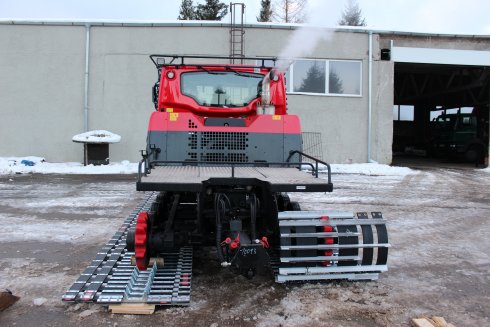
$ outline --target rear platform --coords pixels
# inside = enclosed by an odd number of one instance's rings
[[[156,166],[152,168],[150,173],[140,176],[137,186],[138,191],[179,191],[198,192],[202,190],[204,184],[209,183],[231,184],[236,183],[245,183],[249,180],[256,180],[268,183],[272,192],[332,192],[332,184],[327,180],[317,177],[310,172],[302,171],[296,168],[286,167],[235,166],[231,165],[229,166]]]

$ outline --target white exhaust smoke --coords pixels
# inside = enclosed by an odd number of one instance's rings
[[[333,32],[325,28],[319,27],[326,12],[328,12],[330,1],[321,1],[310,9],[306,21],[308,25],[303,26],[295,30],[285,46],[280,53],[277,60],[275,68],[282,73],[286,72],[290,65],[298,58],[306,57],[313,52],[320,41],[327,41],[331,39]]]

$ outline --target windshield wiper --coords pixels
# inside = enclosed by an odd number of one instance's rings
[[[236,75],[248,78],[259,78],[259,76],[249,73],[243,73],[233,69],[229,66],[226,66],[226,70],[233,72]]]
[[[215,75],[219,75],[222,73],[218,72],[214,72],[206,69],[202,66],[197,66],[195,67],[204,71],[209,74]]]
[[[215,104],[217,103],[207,105],[205,102],[203,105],[211,107],[228,108],[230,108],[243,107],[247,105],[239,106],[241,105],[231,104]]]

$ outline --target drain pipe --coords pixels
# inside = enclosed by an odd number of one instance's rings
[[[85,60],[84,86],[84,132],[87,132],[89,129],[89,106],[88,108],[89,102],[89,77],[90,55],[90,31],[91,25],[89,24],[85,24],[86,36]]]
[[[489,163],[490,145],[490,133],[488,133],[488,143],[487,152],[484,158],[484,162],[483,166],[486,168],[490,167]],[[490,104],[487,109],[490,116]],[[490,91],[489,93],[489,99],[490,97]]]
[[[373,33],[370,29],[368,39],[369,44],[368,55],[369,56],[368,63],[368,128],[367,161],[369,163],[376,163],[376,161],[372,160],[371,154],[372,150],[371,148],[372,138],[372,70],[373,44],[372,46]]]

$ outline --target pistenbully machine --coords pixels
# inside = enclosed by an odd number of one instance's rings
[[[130,216],[63,297],[65,301],[87,301],[108,304],[132,302],[162,305],[185,305],[189,303],[192,272],[192,248],[199,246],[215,246],[220,266],[252,278],[255,274],[271,272],[279,283],[291,281],[314,281],[334,279],[376,280],[380,272],[387,270],[388,240],[386,223],[380,212],[358,213],[331,211],[302,211],[298,203],[290,201],[287,192],[332,192],[330,165],[302,152],[302,134],[298,117],[287,113],[284,75],[274,68],[275,60],[270,58],[243,58],[253,64],[225,64],[221,62],[232,58],[173,55],[150,55],[158,71],[158,80],[153,89],[153,100],[156,111],[151,115],[148,127],[147,148],[142,153],[143,159],[140,163],[137,190],[148,192],[145,200]],[[327,170],[319,179],[319,167]]]

